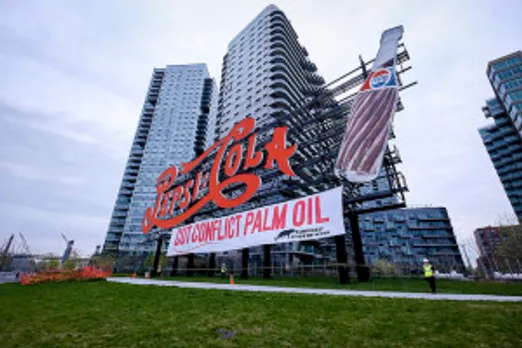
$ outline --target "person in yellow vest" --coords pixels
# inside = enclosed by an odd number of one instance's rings
[[[423,261],[423,264],[424,276],[430,287],[432,291],[432,293],[436,293],[436,281],[434,271],[434,267],[430,264],[429,260],[425,258]]]
[[[221,268],[221,278],[225,278],[227,271],[226,264],[224,263],[222,263]]]

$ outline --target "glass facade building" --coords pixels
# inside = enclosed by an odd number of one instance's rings
[[[464,264],[458,246],[447,210],[442,207],[427,207],[425,208],[408,208],[377,212],[360,216],[359,223],[363,241],[363,247],[367,264],[372,266],[379,260],[384,260],[396,264],[405,273],[415,274],[421,271],[424,258],[428,258],[440,272],[449,272],[453,269],[461,273],[464,269]]]
[[[246,26],[230,43],[226,54],[223,59],[218,112],[216,127],[216,138],[223,138],[237,122],[248,116],[256,118],[256,129],[274,122],[276,115],[296,109],[304,104],[308,93],[322,87],[325,81],[317,72],[317,67],[310,59],[306,48],[299,43],[298,36],[284,13],[276,5],[269,5]],[[253,199],[237,209],[246,210],[287,200],[275,188],[280,187],[280,182],[285,179],[284,175],[275,176],[269,178],[264,176],[261,186]],[[287,256],[290,251],[297,253],[304,252],[304,246],[289,244],[275,244],[272,248],[273,257],[276,261]],[[251,248],[250,259],[255,263],[262,263],[262,247]],[[230,258],[239,257],[241,250],[224,253]],[[217,214],[231,214],[230,210],[214,213]]]
[[[479,252],[479,256],[477,260],[477,265],[482,272],[487,276],[492,277],[492,273],[496,271],[500,271],[505,264],[505,260],[499,260],[497,256],[497,250],[498,246],[503,239],[503,232],[501,227],[497,226],[486,226],[488,227],[479,228],[474,231],[474,236]]]
[[[205,135],[214,133],[217,109],[217,88],[215,82],[210,77],[205,64],[192,64],[188,65],[170,65],[160,69],[154,69],[137,128],[116,201],[103,248],[105,252],[136,253],[146,253],[153,250],[155,243],[147,240],[141,229],[141,224],[146,208],[154,205],[156,194],[156,181],[160,173],[171,165],[178,165],[193,158],[213,142],[213,138]]]
[[[497,96],[487,101],[483,111],[485,116],[494,120],[493,124],[479,129],[480,136],[487,150],[512,206],[519,220],[522,219],[522,91],[522,52],[518,51],[490,62],[487,69],[487,75]]]

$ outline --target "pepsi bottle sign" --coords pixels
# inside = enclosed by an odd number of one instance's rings
[[[363,85],[361,91],[371,90],[375,90],[383,88],[391,87],[395,87],[397,86],[394,68],[381,68],[375,71],[370,73],[370,75],[366,81]]]
[[[372,76],[370,80],[370,84],[373,90],[374,89],[379,88],[385,86],[388,81],[389,81],[391,77],[391,73],[386,69],[383,69],[376,71]]]

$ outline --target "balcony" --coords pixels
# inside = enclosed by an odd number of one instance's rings
[[[119,244],[118,242],[114,242],[106,241],[104,244],[103,250],[106,251],[116,251],[118,250]]]
[[[127,215],[127,210],[123,211],[120,211],[116,210],[114,211],[112,216],[115,217],[124,217],[124,219]]]

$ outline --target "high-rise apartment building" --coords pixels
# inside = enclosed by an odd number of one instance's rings
[[[256,127],[260,128],[275,121],[275,117],[304,105],[307,95],[324,85],[324,79],[316,73],[317,69],[310,59],[307,50],[298,42],[298,37],[286,15],[276,5],[269,5],[231,41],[223,61],[216,129],[216,137],[220,138],[227,134],[238,121],[248,116],[256,118]],[[261,205],[267,205],[288,199],[280,195],[277,189],[284,176],[273,178],[264,178],[254,200]],[[285,255],[285,250],[291,248],[296,249],[295,245],[276,245],[273,249],[275,255]],[[261,259],[261,250],[255,250],[249,255],[254,259]],[[248,202],[239,208],[243,210],[251,207]]]
[[[478,129],[481,137],[518,219],[522,219],[522,95],[522,52],[519,51],[489,62],[487,70],[487,75],[497,96],[487,101],[483,111],[486,117],[494,119],[494,124]]]
[[[206,134],[214,134],[217,109],[217,88],[214,80],[210,77],[205,64],[191,64],[187,65],[170,65],[160,69],[154,69],[139,121],[114,208],[104,245],[104,252],[126,252],[141,253],[153,251],[154,242],[147,242],[141,228],[141,224],[146,208],[154,204],[156,196],[156,182],[160,173],[171,165],[178,165],[193,158],[213,142],[213,137]]]
[[[285,110],[291,110],[303,104],[306,92],[313,90],[324,84],[324,79],[316,73],[317,68],[309,59],[307,50],[299,43],[297,35],[285,14],[274,5],[269,5],[231,41],[228,47],[228,51],[223,60],[219,102],[218,123],[216,131],[219,138],[228,132],[236,122],[250,115],[256,118],[258,128],[272,120],[273,115]]]
[[[500,249],[502,243],[506,241],[510,234],[519,229],[517,225],[505,225],[501,226],[490,226],[479,228],[474,231],[474,236],[479,252],[479,256],[477,259],[477,265],[480,271],[488,278],[495,279],[495,272],[514,274],[515,273],[520,273],[522,270],[522,263],[516,256],[511,258],[506,258]]]
[[[518,133],[522,135],[522,51],[518,51],[494,60],[488,63],[487,74],[489,80],[496,94],[504,109],[511,119]]]
[[[479,259],[478,266],[482,268],[484,271],[499,270],[497,259],[497,247],[503,239],[501,229],[501,227],[495,226],[486,226],[488,227],[479,228],[474,231],[474,237],[479,250]]]
[[[403,273],[421,273],[423,258],[428,258],[440,272],[448,272],[454,270],[461,272],[464,270],[464,264],[458,246],[447,210],[442,207],[427,207],[425,208],[411,208],[383,211],[362,215],[359,220],[359,224],[362,236],[366,260],[369,265],[373,265],[379,260],[385,260],[399,266]]]

